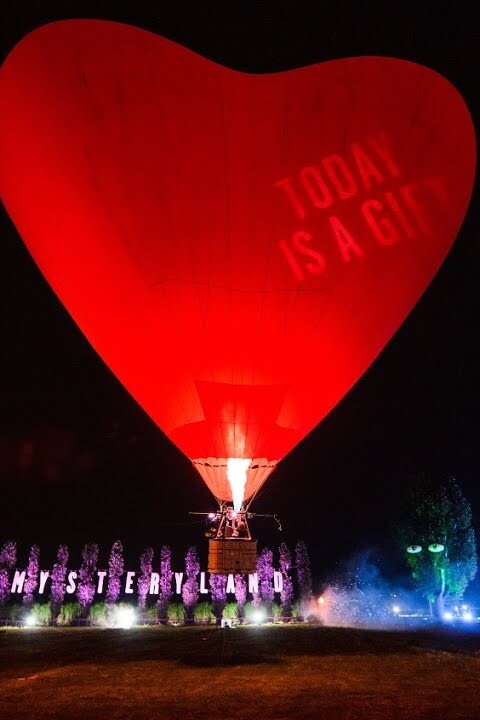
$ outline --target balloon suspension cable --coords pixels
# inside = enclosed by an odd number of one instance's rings
[[[245,509],[247,512],[254,501],[258,496],[260,492],[263,488],[267,479],[270,477],[270,473],[258,487],[254,493],[249,499],[247,503],[245,505]]]

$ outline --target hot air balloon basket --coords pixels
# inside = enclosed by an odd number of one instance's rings
[[[208,572],[212,574],[251,574],[256,572],[257,554],[257,540],[231,539],[223,540],[215,539],[209,540]]]

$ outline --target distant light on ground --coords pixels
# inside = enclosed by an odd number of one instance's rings
[[[124,629],[128,629],[132,627],[136,620],[136,616],[135,612],[133,608],[119,608],[117,616],[117,626]]]
[[[318,599],[318,604],[321,605],[325,604],[325,600],[324,596],[320,596]]]
[[[394,605],[392,608],[392,612],[395,614],[399,614],[401,609],[398,605]]]
[[[252,613],[251,618],[252,622],[258,624],[260,624],[264,622],[266,618],[266,614],[264,610],[258,609]]]
[[[449,611],[446,611],[443,615],[444,620],[449,621],[451,621],[453,618],[453,613]]]
[[[105,623],[107,627],[124,629],[130,629],[136,622],[137,618],[136,613],[133,607],[120,606],[112,608],[106,623]]]
[[[472,621],[473,619],[473,615],[471,611],[465,611],[463,615],[463,619],[467,621]]]
[[[24,623],[26,626],[31,627],[35,626],[37,623],[35,615],[31,613],[26,616]]]

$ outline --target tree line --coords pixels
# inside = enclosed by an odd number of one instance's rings
[[[278,565],[282,578],[279,607],[274,609],[274,554],[267,546],[259,554],[257,564],[258,586],[253,589],[251,603],[247,603],[248,581],[245,575],[234,575],[235,615],[241,622],[245,620],[247,605],[253,609],[261,610],[266,618],[272,618],[276,613],[286,620],[296,617],[303,619],[308,615],[308,607],[312,600],[312,577],[308,551],[304,541],[298,541],[292,551],[284,542],[278,548]],[[136,601],[138,621],[145,620],[166,624],[172,616],[173,588],[172,554],[169,545],[163,545],[158,563],[154,564],[154,549],[150,546],[141,553],[136,581]],[[220,623],[227,604],[227,575],[211,574],[209,578],[210,602],[202,602],[199,580],[200,564],[196,546],[191,546],[186,553],[184,567],[184,580],[181,590],[181,607],[176,607],[173,612],[176,621],[193,623],[198,615],[197,609],[202,605],[202,612]],[[94,619],[92,609],[97,591],[97,581],[99,545],[91,541],[83,546],[75,591],[77,610],[69,620],[86,623]],[[48,602],[43,603],[43,618],[48,617],[49,624],[65,624],[64,606],[69,600],[67,593],[69,548],[63,544],[58,547],[56,560],[49,572],[50,584]],[[107,614],[122,601],[122,578],[125,574],[124,548],[120,539],[112,544],[109,556],[102,610]],[[5,623],[12,613],[7,610],[12,604],[12,587],[17,556],[17,543],[9,540],[0,548],[0,612]],[[21,605],[16,607],[14,615],[21,622],[36,605],[35,599],[40,577],[40,547],[34,544],[30,550],[24,576]],[[153,604],[150,595],[152,574],[158,571],[158,595]],[[98,616],[98,602],[94,612]]]

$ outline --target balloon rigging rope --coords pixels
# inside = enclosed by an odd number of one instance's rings
[[[246,508],[247,511],[251,505],[258,496],[261,490],[263,490],[264,486],[266,482],[270,477],[271,473],[269,473],[265,478],[251,497],[248,502]]]

